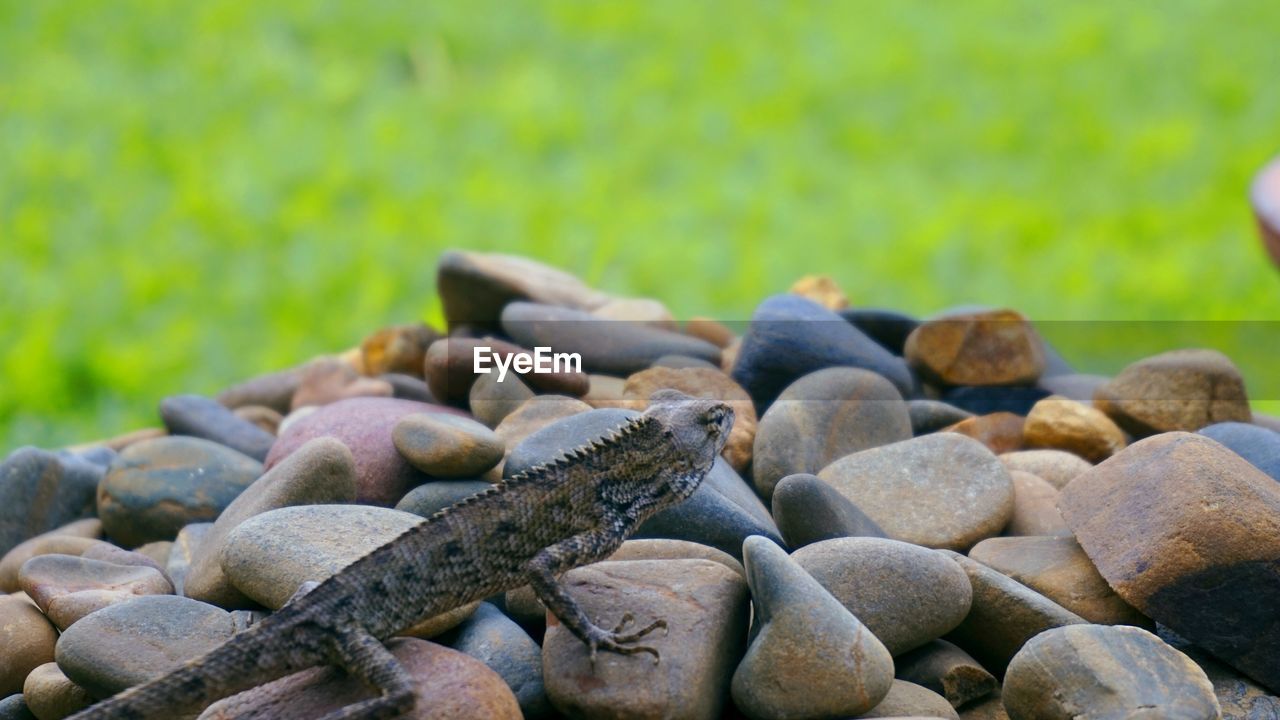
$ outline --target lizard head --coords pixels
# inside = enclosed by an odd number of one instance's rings
[[[693,397],[674,390],[665,389],[652,393],[646,414],[659,421],[690,464],[687,472],[674,473],[670,488],[678,497],[686,498],[692,495],[723,449],[734,422],[734,411],[725,403],[714,399]]]

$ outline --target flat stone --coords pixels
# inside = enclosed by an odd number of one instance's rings
[[[426,483],[414,489],[404,496],[394,509],[427,518],[439,511],[449,507],[462,500],[492,488],[493,484],[485,481],[473,480],[443,480]]]
[[[54,662],[50,661],[34,669],[27,677],[23,687],[23,697],[31,712],[38,718],[64,718],[89,706],[95,701],[86,691],[66,677]]]
[[[175,588],[174,592],[178,595],[184,595],[185,581],[192,562],[205,538],[213,527],[213,523],[192,523],[180,530],[173,542],[165,567],[166,573]]]
[[[397,716],[397,720],[520,720],[521,712],[517,700],[500,676],[481,662],[465,654],[437,644],[412,638],[398,638],[387,642],[387,648],[411,677],[415,696],[415,706],[412,712]],[[269,683],[214,703],[199,716],[199,720],[314,720],[376,695],[374,690],[332,668],[313,668]]]
[[[422,518],[405,512],[383,508],[355,505],[309,505],[274,509],[248,518],[234,527],[226,537],[221,556],[222,565],[227,577],[244,595],[271,609],[278,609],[307,581],[321,582],[356,560],[422,522]]]
[[[388,398],[353,398],[329,404],[285,427],[268,456],[265,468],[269,470],[309,441],[318,437],[331,436],[345,444],[351,452],[355,462],[357,483],[357,502],[388,507],[394,505],[407,491],[429,479],[411,465],[397,450],[392,439],[392,430],[400,419],[409,414],[434,412],[455,413],[459,412],[442,406]]]
[[[766,499],[770,498],[778,481],[791,474],[817,472],[837,459],[856,452],[912,438],[911,424],[906,405],[900,394],[888,380],[873,372],[856,368],[835,367],[821,370],[803,376],[784,390],[765,413],[755,437],[753,457],[753,481],[757,492]]]
[[[1006,537],[984,540],[971,549],[969,557],[1027,586],[1091,623],[1131,625],[1153,629],[1153,622],[1117,596],[1097,570],[1073,537]]]
[[[358,369],[342,359],[327,357],[311,361],[299,369],[299,384],[292,398],[290,407],[291,411],[310,406],[321,406],[351,398],[371,397],[391,398],[395,391],[389,382],[363,376]]]
[[[32,557],[48,554],[61,554],[78,556],[97,543],[108,544],[98,539],[101,535],[101,523],[97,518],[92,518],[73,522],[27,540],[13,548],[0,559],[0,592],[8,593],[19,591],[18,576],[21,566]]]
[[[970,418],[974,417],[974,413],[938,400],[922,399],[912,399],[907,401],[908,415],[911,423],[913,434],[917,436],[936,432]]]
[[[1035,382],[1045,370],[1045,356],[1043,342],[1031,324],[1024,316],[1013,310],[1002,309],[980,312],[950,314],[924,322],[911,333],[904,346],[904,356],[912,367],[928,382],[946,386],[1022,385]]]
[[[889,692],[879,705],[858,717],[863,718],[896,718],[900,720],[931,718],[948,718],[952,720],[959,720],[959,716],[945,698],[926,688],[904,680],[894,679]]]
[[[745,577],[745,570],[742,564],[730,554],[707,545],[683,540],[642,538],[626,540],[607,560],[612,561],[683,559],[703,559],[719,563]]]
[[[837,490],[814,475],[801,473],[785,477],[776,485],[772,498],[772,514],[787,545],[792,548],[798,548],[824,540],[843,537],[888,537],[879,526]]]
[[[1125,447],[1127,442],[1124,432],[1102,412],[1088,405],[1058,396],[1052,396],[1037,403],[1028,415],[1023,429],[1025,445],[1029,448],[1044,448],[1065,450],[1080,456],[1092,464],[1104,460]]]
[[[1021,471],[1014,470],[1009,473],[1014,486],[1014,512],[1004,530],[1004,535],[1019,536],[1070,536],[1071,534],[1057,507],[1059,492],[1053,485],[1035,475]]]
[[[166,437],[141,442],[126,448],[112,464],[98,491],[98,513],[108,538],[128,548],[154,541],[171,539],[188,523],[213,520],[247,487],[262,474],[263,466],[258,461],[220,444],[193,437]]]
[[[58,666],[71,680],[97,698],[103,698],[164,675],[186,662],[215,648],[231,637],[235,630],[231,615],[224,610],[191,599],[169,595],[153,595],[110,606],[83,618],[65,631],[58,640],[55,655]]]
[[[1001,697],[1012,720],[1073,720],[1083,717],[1163,718],[1193,720],[1215,720],[1221,717],[1211,682],[1192,660],[1143,629],[1122,626],[1078,625],[1050,629],[1031,639],[1010,662]]]
[[[1280,480],[1280,433],[1254,424],[1231,422],[1212,424],[1199,432],[1222,444],[1276,480]]]
[[[496,372],[479,376],[471,386],[468,405],[473,416],[486,426],[496,428],[503,420],[535,395],[531,389],[517,377],[509,375],[500,383]]]
[[[636,538],[663,538],[685,540],[717,548],[735,557],[740,558],[742,543],[747,537],[755,535],[763,536],[779,544],[783,544],[781,534],[765,506],[751,488],[737,475],[723,458],[718,458],[699,487],[690,498],[679,504],[661,511],[642,524],[635,534]]]
[[[400,373],[419,377],[423,375],[425,353],[428,347],[442,336],[424,323],[409,323],[381,328],[365,338],[360,345],[360,356],[364,374],[376,376],[391,373]]]
[[[286,415],[290,411],[292,399],[301,381],[301,373],[296,367],[286,370],[263,374],[233,385],[220,392],[215,398],[218,402],[231,409],[252,405],[266,406]]]
[[[1112,380],[1096,390],[1093,404],[1136,438],[1171,431],[1195,431],[1216,423],[1229,421],[1251,422],[1252,415],[1241,374],[1228,357],[1214,350],[1190,349],[1171,351],[1143,359],[1128,366]]]
[[[962,386],[949,389],[940,398],[947,403],[977,415],[987,415],[1002,412],[1007,412],[1024,417],[1036,403],[1051,395],[1048,391],[1036,386]]]
[[[466,407],[471,388],[478,375],[475,371],[476,348],[487,348],[486,354],[503,358],[503,362],[510,362],[511,356],[521,354],[529,355],[530,351],[515,344],[491,337],[475,338],[451,337],[435,341],[427,350],[424,369],[427,383],[433,394],[443,402],[458,407]],[[579,371],[568,371],[562,366],[557,373],[518,373],[511,366],[508,377],[519,377],[523,383],[540,393],[550,393],[577,397],[585,394],[590,386],[587,375]]]
[[[1028,587],[985,565],[953,552],[944,551],[965,571],[972,586],[972,603],[968,615],[946,638],[966,651],[997,677],[1003,675],[1010,660],[1029,639],[1050,628],[1087,623],[1084,619]]]
[[[788,385],[807,374],[826,368],[843,366],[860,368],[878,373],[888,379],[903,396],[911,395],[914,383],[906,364],[837,314],[807,299],[791,295],[778,295],[766,299],[754,311],[749,329],[743,339],[731,375],[751,396],[758,410],[763,412]]]
[[[405,416],[398,421],[393,430],[393,440],[396,447],[409,462],[424,473],[439,478],[466,478],[478,476],[497,465],[504,458],[505,446],[495,432],[480,423],[467,418],[437,413],[418,413]]]
[[[59,629],[63,631],[88,614],[111,605],[128,602],[142,595],[172,594],[173,587],[160,571],[152,567],[120,565],[113,563],[64,555],[41,555],[28,560],[23,566],[19,576],[20,586]]]
[[[834,717],[864,713],[885,698],[893,681],[894,661],[885,646],[850,612],[779,547],[765,538],[753,537],[745,541],[743,553],[755,615],[751,642],[733,677],[731,689],[735,706],[751,718],[762,720],[803,717]]]
[[[515,696],[525,719],[541,718],[550,715],[552,711],[543,680],[541,648],[521,627],[490,603],[480,603],[474,613],[458,627],[451,645],[454,649],[478,660],[502,677]]]
[[[352,503],[356,498],[356,469],[351,452],[339,441],[330,437],[320,437],[307,442],[254,482],[223,511],[203,538],[185,577],[183,595],[228,609],[256,607],[254,603],[234,586],[223,570],[221,557],[228,535],[240,524],[249,518],[277,508],[303,505]]]
[[[146,554],[136,551],[130,551],[108,543],[104,542],[85,549],[79,557],[85,559],[106,562],[122,566],[153,568],[163,576],[165,572],[164,565]]]
[[[73,454],[60,454],[28,447],[15,450],[0,465],[0,554],[7,553],[21,542],[65,524],[94,514],[96,490],[103,475],[102,468]]]
[[[895,664],[898,678],[916,684],[944,697],[952,707],[957,708],[989,695],[999,688],[999,682],[974,659],[958,647],[943,640],[935,640],[896,659]]]
[[[717,368],[695,367],[678,368],[652,367],[629,376],[623,390],[623,398],[636,400],[641,408],[647,406],[650,396],[660,389],[675,389],[693,397],[717,399],[730,405],[735,414],[734,423],[722,454],[737,473],[746,470],[752,461],[752,450],[757,432],[757,418],[753,404],[746,392],[726,374]]]
[[[639,720],[671,718],[716,720],[720,718],[733,670],[743,650],[748,619],[747,584],[740,575],[713,561],[692,559],[614,562],[602,562],[568,571],[561,581],[594,624],[612,629],[626,611],[633,614],[635,627],[644,627],[659,617],[666,619],[668,630],[647,635],[639,644],[655,647],[662,659],[656,664],[648,654],[626,655],[601,652],[592,668],[586,646],[550,616],[543,646],[543,665],[547,690],[554,707],[570,717],[625,717]]]
[[[36,667],[53,660],[55,644],[58,639],[57,631],[35,604],[22,595],[2,595],[0,599],[0,697],[21,692],[27,675]]]
[[[874,633],[892,654],[899,655],[940,637],[959,625],[969,612],[972,593],[966,574],[942,555],[918,546],[893,540],[874,538],[842,538],[815,543],[795,551],[791,557]]]
[[[1055,450],[1024,450],[999,455],[1000,460],[1007,470],[1012,471],[1018,470],[1034,474],[1059,489],[1063,487],[1077,476],[1094,467],[1088,462],[1070,452]]]
[[[907,338],[920,325],[920,320],[913,316],[895,310],[876,308],[850,308],[837,311],[839,315],[895,355],[903,355]]]
[[[969,418],[946,428],[943,432],[952,432],[972,438],[979,441],[996,455],[1019,450],[1023,447],[1024,421],[1022,416],[1007,412],[998,412]]]
[[[1011,517],[1014,506],[1014,489],[1008,473],[995,456],[979,442],[955,433],[938,433],[848,455],[827,466],[817,475],[853,502],[891,537],[929,547],[965,549],[980,540],[998,534]]]
[[[521,345],[528,347],[551,347],[558,353],[576,353],[580,355],[583,371],[626,376],[648,368],[656,359],[665,355],[676,354],[703,359],[718,365],[720,360],[720,348],[699,339],[642,323],[614,322],[599,319],[586,312],[562,307],[524,302],[511,302],[502,311],[502,325],[504,332]]]
[[[513,301],[525,300],[562,307],[590,310],[603,306],[612,299],[609,295],[593,289],[571,274],[531,259],[511,255],[457,251],[450,250],[441,255],[437,265],[437,288],[450,330],[460,326],[490,329],[498,328],[502,309]]]
[[[198,437],[229,447],[260,462],[264,460],[275,439],[274,435],[237,415],[215,400],[198,395],[179,395],[166,398],[159,405],[160,414],[169,433],[173,435]]]
[[[1273,690],[1280,690],[1280,612],[1272,600],[1280,594],[1280,487],[1275,480],[1217,442],[1198,434],[1173,432],[1142,440],[1076,479],[1063,490],[1059,507],[1084,550],[1116,593],[1146,615],[1180,633]]]

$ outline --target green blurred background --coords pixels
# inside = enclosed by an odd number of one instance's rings
[[[354,344],[378,325],[439,315],[432,284],[435,258],[446,246],[523,253],[563,267],[612,292],[660,297],[678,314],[746,318],[758,300],[812,271],[835,276],[856,303],[925,313],[960,301],[1011,305],[1038,319],[1276,319],[1280,277],[1263,257],[1244,198],[1252,173],[1280,147],[1280,4],[1272,0],[1138,3],[876,2],[315,3],[0,0],[0,449],[88,440],[155,423],[155,401],[175,391],[211,392],[236,379]]]

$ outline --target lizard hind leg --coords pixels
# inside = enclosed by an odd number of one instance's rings
[[[335,664],[343,668],[349,675],[358,679],[380,692],[379,696],[353,704],[323,716],[320,720],[393,720],[413,710],[415,703],[415,697],[412,678],[381,642],[364,630],[346,631],[336,639],[333,648]]]

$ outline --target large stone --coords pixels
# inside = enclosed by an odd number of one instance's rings
[[[1280,717],[1280,698],[1241,675],[1232,668],[1216,660],[1205,651],[1195,646],[1169,638],[1163,632],[1160,637],[1176,649],[1191,658],[1204,672],[1212,684],[1222,712],[1223,720],[1274,720]]]
[[[752,537],[745,540],[743,554],[754,610],[754,624],[750,646],[734,674],[731,687],[735,706],[755,720],[834,717],[864,713],[885,698],[893,681],[894,661],[887,649],[861,622],[778,546],[764,538]]]
[[[228,579],[245,595],[269,608],[278,609],[307,581],[323,581],[351,563],[423,521],[421,517],[409,513],[383,508],[354,505],[308,505],[279,508],[252,516],[235,526],[226,537],[221,556],[222,567]]]
[[[893,540],[874,538],[842,538],[815,543],[796,551],[792,558],[874,633],[894,655],[899,655],[944,635],[962,622],[971,608],[972,590],[964,572],[944,556],[921,547]]]
[[[1132,625],[1152,629],[1154,623],[1116,595],[1073,537],[1001,537],[981,541],[970,550],[969,557],[1000,572],[1025,585],[1092,623]]]
[[[335,438],[321,437],[310,441],[291,454],[253,483],[222,512],[204,537],[185,577],[183,595],[226,608],[249,608],[254,606],[253,602],[236,588],[227,577],[222,568],[221,555],[227,537],[235,527],[250,517],[278,508],[300,505],[353,502],[356,497],[356,471],[351,452]]]
[[[120,564],[71,556],[54,554],[34,557],[23,565],[19,578],[22,589],[60,630],[64,630],[85,616],[107,606],[131,601],[138,596],[168,594],[173,592],[172,585],[162,572],[152,567]]]
[[[473,614],[459,626],[451,645],[455,649],[482,662],[501,677],[514,694],[525,717],[530,720],[547,716],[552,711],[543,680],[541,648],[521,627],[490,603],[480,603]]]
[[[664,538],[685,540],[715,547],[735,557],[740,557],[742,543],[748,537],[755,535],[764,536],[781,545],[784,541],[768,510],[748,485],[733,470],[723,458],[718,458],[700,486],[690,498],[679,504],[661,511],[642,524],[635,534],[636,538]]]
[[[650,396],[660,389],[675,389],[693,397],[713,398],[729,404],[736,416],[722,455],[738,473],[745,471],[752,461],[752,449],[757,433],[757,417],[752,401],[743,389],[718,368],[694,367],[676,368],[652,367],[628,377],[623,390],[624,399],[635,399],[642,408],[647,405]]]
[[[0,465],[0,554],[4,554],[23,541],[75,520],[93,515],[96,490],[103,475],[102,468],[72,453],[54,453],[34,448],[21,448],[8,456]]]
[[[634,615],[634,627],[645,627],[658,617],[667,621],[667,630],[646,635],[637,644],[654,647],[661,655],[658,663],[648,654],[624,655],[600,651],[593,668],[586,646],[550,616],[543,646],[543,665],[548,693],[554,706],[569,717],[621,717],[638,719],[711,720],[719,719],[734,668],[743,650],[748,618],[747,585],[739,574],[714,561],[691,559],[605,562],[571,570],[563,576],[563,584],[594,624],[612,629],[626,612]]]
[[[807,299],[792,295],[779,295],[768,298],[756,308],[733,367],[732,376],[751,396],[758,410],[764,411],[787,386],[807,374],[826,368],[843,366],[860,368],[878,373],[888,379],[903,396],[911,395],[913,387],[912,377],[903,360],[895,356],[837,314]]]
[[[1062,493],[1059,504],[1065,519],[1100,573],[1124,600],[1274,690],[1280,690],[1280,608],[1273,600],[1280,595],[1280,487],[1275,480],[1215,441],[1201,435],[1175,432],[1142,440],[1074,480]]]
[[[415,699],[414,711],[396,716],[397,720],[520,720],[522,716],[517,700],[500,676],[481,662],[465,654],[437,644],[413,638],[395,638],[386,647],[410,676]],[[333,668],[314,668],[272,682],[217,702],[199,716],[199,720],[315,720],[376,695],[373,689]]]
[[[1209,679],[1192,660],[1143,629],[1122,626],[1076,625],[1048,630],[1031,639],[1010,662],[1001,696],[1011,720],[1076,720],[1080,718],[1148,718],[1164,720],[1215,720],[1222,716]]]
[[[621,409],[595,409],[587,412],[576,413],[556,420],[531,433],[511,449],[503,468],[503,477],[509,479],[538,465],[548,463],[574,450],[582,447],[620,428],[633,418],[638,417],[640,413]]]
[[[34,668],[53,659],[55,644],[58,638],[57,631],[31,600],[21,595],[0,595],[0,697],[21,692],[26,677]]]
[[[501,311],[509,302],[525,300],[557,306],[589,310],[603,306],[613,298],[606,294],[590,288],[576,277],[566,272],[524,257],[492,253],[482,253],[451,250],[441,255],[437,265],[437,288],[450,329],[460,326],[491,329],[498,328]]]
[[[1201,430],[1200,433],[1222,444],[1276,480],[1280,480],[1280,433],[1255,424],[1231,422],[1213,424]]]
[[[755,488],[765,499],[771,497],[777,483],[784,477],[798,473],[815,473],[845,455],[912,438],[912,427],[905,402],[890,382],[876,373],[856,368],[836,367],[817,371],[804,376],[786,388],[765,413],[755,437],[752,468]]]
[[[475,477],[491,469],[503,459],[505,448],[502,442],[494,432],[480,423],[467,418],[439,413],[416,413],[405,416],[398,421],[393,430],[393,440],[397,449],[418,469],[431,476],[441,478],[464,478]]]
[[[227,446],[259,461],[263,461],[275,439],[274,435],[245,420],[215,400],[198,395],[179,395],[166,398],[160,403],[160,414],[170,434],[198,437]]]
[[[1093,467],[1090,463],[1071,453],[1058,450],[1025,450],[998,455],[1008,471],[1024,471],[1037,476],[1059,489],[1064,487],[1077,476]]]
[[[588,313],[563,307],[514,301],[502,310],[502,329],[518,343],[527,347],[550,347],[557,353],[575,353],[580,356],[582,369],[589,372],[626,376],[649,367],[660,357],[674,354],[703,359],[718,365],[720,361],[720,348],[699,339],[642,323],[601,320]]]
[[[853,502],[891,537],[929,547],[965,549],[980,540],[998,534],[1010,519],[1014,506],[1014,490],[1009,474],[993,454],[978,441],[953,433],[938,433],[844,456],[817,474]]]
[[[210,605],[186,598],[167,595],[155,595],[137,598],[129,602],[110,606],[83,618],[65,631],[58,641],[55,654],[58,667],[74,682],[95,697],[102,698],[161,676],[222,644],[235,633],[235,623],[230,613]]]
[[[1102,412],[1091,406],[1058,396],[1052,396],[1038,402],[1027,416],[1023,429],[1025,446],[1029,448],[1045,448],[1069,451],[1093,463],[1104,460],[1125,447],[1127,443],[1124,432]]]
[[[214,442],[192,437],[167,437],[140,442],[127,448],[116,458],[98,490],[98,513],[108,537],[127,548],[159,540],[172,540],[179,530],[189,523],[213,520],[247,487],[262,474],[262,464],[246,455]]]
[[[1032,589],[981,563],[949,551],[944,551],[967,573],[972,589],[972,604],[968,614],[947,638],[970,654],[993,674],[1002,675],[1010,660],[1029,639],[1048,629],[1073,624],[1085,624],[1085,620]]]
[[[797,474],[783,478],[775,488],[772,498],[772,514],[784,539],[789,547],[798,548],[824,540],[843,537],[886,537],[885,532],[854,504],[832,486],[812,474]]]
[[[1045,356],[1043,343],[1035,329],[1025,317],[1012,309],[949,314],[924,322],[909,335],[904,346],[904,355],[913,368],[925,379],[936,384],[974,386],[1030,384],[1036,381],[1045,369]]]
[[[942,640],[935,640],[896,659],[895,663],[898,678],[924,687],[942,696],[955,708],[959,708],[975,700],[987,696],[999,688],[999,682],[974,659],[957,646]]]
[[[355,462],[357,483],[357,502],[391,507],[410,489],[426,480],[397,450],[392,439],[392,431],[398,421],[406,415],[423,412],[458,412],[441,406],[389,398],[353,398],[326,405],[286,426],[268,456],[265,467],[269,470],[312,439],[327,436],[336,438],[350,449]]]
[[[1171,351],[1143,359],[1128,366],[1113,379],[1096,390],[1093,403],[1126,431],[1137,437],[1172,431],[1195,431],[1212,424],[1226,421],[1251,422],[1252,415],[1241,374],[1228,357],[1214,350],[1190,349]]]

